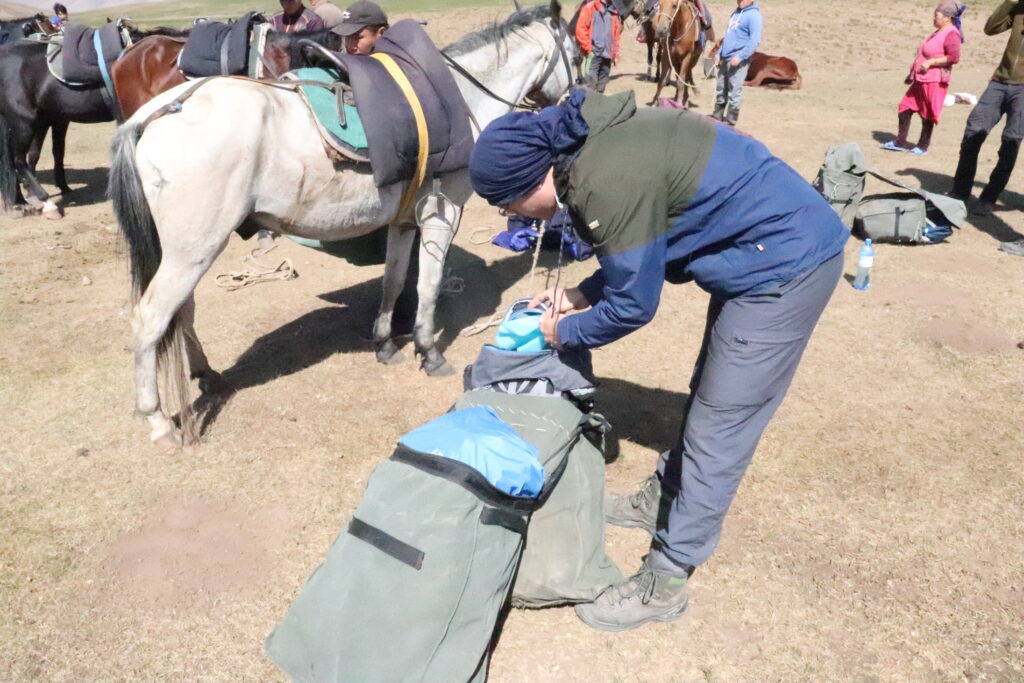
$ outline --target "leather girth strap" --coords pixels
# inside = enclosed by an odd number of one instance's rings
[[[372,53],[371,57],[380,61],[400,88],[409,103],[413,113],[416,124],[418,137],[418,154],[415,174],[407,186],[401,198],[396,218],[401,217],[410,206],[422,185],[425,177],[427,163],[429,155],[429,137],[426,119],[420,102],[410,82],[402,70],[391,56],[385,53]]]

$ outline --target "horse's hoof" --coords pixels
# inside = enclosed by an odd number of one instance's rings
[[[60,206],[52,200],[46,200],[42,206],[42,210],[43,216],[49,219],[58,219],[63,218],[63,213]]]
[[[165,431],[154,430],[150,435],[151,442],[157,445],[170,450],[180,450],[183,446],[183,441],[181,433],[178,429],[172,429]]]
[[[406,359],[405,354],[397,347],[393,341],[389,339],[380,345],[376,352],[376,357],[379,362],[388,365],[393,365],[403,363]]]
[[[439,377],[450,376],[455,373],[455,369],[450,363],[443,359],[439,360],[441,362],[433,363],[424,360],[422,367],[428,376],[433,377]]]
[[[220,373],[210,370],[199,377],[198,387],[203,394],[224,394],[230,392],[231,387]]]

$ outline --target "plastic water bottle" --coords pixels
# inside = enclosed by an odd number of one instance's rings
[[[857,272],[853,284],[854,289],[865,290],[870,286],[870,275],[873,264],[874,256],[874,251],[871,238],[867,238],[859,251]]]

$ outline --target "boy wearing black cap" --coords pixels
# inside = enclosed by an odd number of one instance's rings
[[[343,13],[343,21],[332,29],[337,33],[345,37],[345,45],[347,54],[358,54],[367,55],[372,52],[373,46],[383,35],[384,31],[388,28],[388,17],[380,6],[368,0],[359,0],[348,7]]]

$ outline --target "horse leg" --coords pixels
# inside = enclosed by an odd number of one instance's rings
[[[686,82],[687,76],[684,68],[685,64],[688,59],[688,54],[680,60],[679,69],[675,84],[675,102],[685,108],[687,99],[687,87]]]
[[[650,105],[656,105],[661,92],[667,81],[668,75],[670,70],[665,63],[665,58],[666,52],[659,46],[658,72],[656,89]]]
[[[376,357],[379,362],[387,364],[395,364],[406,360],[392,338],[392,321],[395,305],[404,287],[410,263],[411,249],[416,233],[415,226],[390,225],[388,235],[385,271],[383,281],[383,296],[378,314],[374,324],[373,339],[377,346]]]
[[[62,196],[70,194],[73,190],[67,185],[64,163],[66,134],[69,126],[68,120],[60,120],[53,123],[51,128],[51,132],[52,151],[54,163],[54,177],[55,183],[61,192]]]
[[[229,388],[222,376],[211,368],[194,328],[194,319],[195,305],[194,294],[190,294],[179,310],[177,320],[183,335],[191,379],[198,379],[200,391],[205,394],[210,393],[225,393]]]
[[[422,367],[429,376],[442,376],[454,374],[454,369],[435,346],[435,312],[442,282],[445,259],[451,243],[456,233],[461,219],[462,209],[449,201],[441,202],[432,199],[425,202],[426,219],[421,217],[421,242],[419,254],[419,276],[417,284],[418,304],[414,334],[415,347],[422,358]]]
[[[643,22],[642,27],[644,34],[647,51],[647,73],[646,77],[648,81],[654,80],[655,76],[652,75],[652,67],[654,55],[655,41],[653,27],[650,22]]]
[[[190,244],[196,251],[170,243],[165,238],[162,242],[162,258],[156,273],[135,307],[132,320],[135,344],[136,410],[148,419],[151,429],[150,440],[176,447],[183,444],[182,432],[161,408],[157,379],[158,357],[166,354],[169,385],[164,391],[177,394],[183,416],[182,423],[187,427],[185,416],[191,409],[180,351],[183,343],[190,362],[195,362],[194,370],[209,370],[209,366],[199,344],[192,325],[194,306],[188,305],[196,286],[226,244],[226,239],[218,245]],[[173,323],[175,335],[168,339],[164,337]]]
[[[18,178],[25,187],[38,201],[42,206],[43,215],[48,218],[55,219],[62,217],[59,209],[41,185],[29,165],[29,154],[36,139],[45,136],[45,127],[36,126],[14,125],[12,129],[12,147],[14,168]]]

